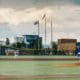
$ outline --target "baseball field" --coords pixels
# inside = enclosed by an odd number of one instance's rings
[[[15,56],[17,57],[13,56],[0,56],[0,80],[80,80],[80,62],[79,57],[75,56]]]

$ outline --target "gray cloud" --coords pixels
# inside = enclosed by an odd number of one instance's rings
[[[25,7],[29,8],[27,7],[33,7],[34,6],[33,1],[35,0],[0,0],[0,5],[1,7],[14,8],[27,8]]]
[[[80,0],[73,0],[74,3],[78,5],[80,5]]]
[[[34,7],[41,8],[47,6],[60,5],[73,4],[80,4],[80,0],[0,0],[0,5],[1,7],[14,8],[19,8],[17,9],[21,8],[24,9],[22,8],[27,8]]]
[[[57,16],[58,20],[56,21],[57,27],[55,25],[53,26],[57,28],[53,28],[54,34],[53,32],[54,36],[56,32],[58,35],[59,36],[53,38],[58,38],[60,36],[59,32],[66,33],[64,34],[69,33],[79,32],[80,28],[79,27],[79,23],[74,23],[75,21],[77,22],[80,20],[77,18],[80,18],[79,15],[80,17],[79,13],[80,13],[80,7],[78,6],[79,8],[77,9],[73,9],[75,8],[75,6],[76,5],[80,5],[80,0],[0,0],[0,7],[5,8],[9,8],[22,9],[35,7],[38,8],[42,8],[48,6],[57,6],[55,5],[59,6],[65,5],[69,5],[73,4],[74,6],[74,7],[72,7],[70,9],[70,6],[68,10],[68,8],[64,8],[64,6],[62,8],[58,9],[55,8],[55,15]],[[20,24],[17,26],[10,25],[9,27],[9,24],[3,23],[4,24],[0,24],[0,34],[3,38],[8,37],[13,37],[17,35],[18,34],[22,35],[25,34],[37,34],[37,28],[38,27],[33,26],[33,24],[29,23],[31,24],[24,23],[26,24]],[[41,26],[40,32],[43,34],[44,34],[44,30],[43,25],[39,25]],[[47,28],[47,33],[50,33],[50,28]],[[2,14],[5,13],[4,11]],[[9,15],[9,13],[8,15],[7,17],[10,18],[8,17]],[[22,10],[21,10],[22,12],[24,11]],[[61,25],[62,27],[62,28],[60,27]],[[63,34],[62,38],[64,36]],[[13,18],[12,20],[14,21]],[[71,19],[71,23],[70,21]],[[35,29],[33,28],[35,27]],[[73,36],[75,36],[74,34]],[[5,17],[5,14],[4,15]]]
[[[7,23],[3,23],[1,24],[0,22],[0,38],[3,38],[10,37],[11,39],[12,35],[15,36],[15,33],[10,29],[8,24]]]

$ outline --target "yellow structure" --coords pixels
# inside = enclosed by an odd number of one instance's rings
[[[72,55],[74,52],[76,48],[76,46],[77,40],[75,39],[58,39],[58,50],[62,50],[63,51],[67,54]]]

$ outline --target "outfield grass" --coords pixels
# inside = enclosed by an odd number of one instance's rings
[[[59,61],[61,62],[55,61],[0,61],[0,75],[46,75],[61,74],[80,74],[80,67],[56,67],[55,65],[63,64],[70,63],[75,63],[72,61]]]
[[[80,74],[80,67],[79,66],[77,67],[56,67],[55,65],[73,63],[79,62],[77,61],[0,61],[0,75],[47,75],[62,74]],[[74,56],[18,56],[18,58],[74,58]],[[71,78],[69,79],[70,78],[64,79],[66,78],[62,79],[50,79],[52,78],[48,79],[19,79],[13,78],[15,79],[9,79],[11,80],[80,80],[79,78],[77,79],[76,78],[72,79]],[[14,58],[14,56],[0,56],[0,58]],[[77,58],[76,56],[75,58]]]
[[[49,56],[29,56],[25,55],[27,56],[17,56],[17,58],[80,58],[76,56],[57,56],[53,55]],[[0,56],[0,58],[14,58],[16,56]]]

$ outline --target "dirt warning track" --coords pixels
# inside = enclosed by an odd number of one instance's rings
[[[0,75],[0,80],[12,79],[16,78],[17,79],[42,79],[55,78],[53,79],[57,78],[55,79],[68,78],[80,78],[80,74],[67,75],[63,75],[65,74],[61,75],[33,75],[35,76],[31,75],[12,75],[14,76],[8,75]]]
[[[80,59],[78,58],[0,58],[0,61],[78,61]]]

